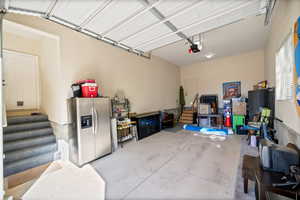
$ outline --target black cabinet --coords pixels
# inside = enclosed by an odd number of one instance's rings
[[[161,125],[161,129],[172,128],[173,128],[174,124],[174,114],[170,113],[164,113],[162,118]]]
[[[269,88],[267,89],[262,89],[250,91],[248,93],[248,103],[249,119],[252,120],[253,116],[259,113],[260,113],[260,108],[262,107],[266,107],[272,110],[271,114],[271,118],[275,116],[275,89],[273,88]]]
[[[161,130],[160,113],[158,112],[154,112],[156,113],[152,113],[142,114],[138,115],[132,118],[133,121],[136,121],[137,128],[138,140],[139,140],[154,134],[160,131]]]
[[[265,107],[267,106],[268,94],[268,90],[266,89],[259,89],[261,90],[257,90],[249,91],[248,94],[248,103],[249,119],[252,120],[255,115],[260,113],[260,109],[261,107]]]

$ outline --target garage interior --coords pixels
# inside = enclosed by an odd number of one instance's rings
[[[43,199],[59,200],[78,199],[230,199],[238,200],[293,199],[300,197],[300,168],[299,164],[300,132],[300,0],[69,0],[1,0],[0,5],[0,50],[1,64],[0,79],[4,80],[0,92],[1,113],[0,150],[0,196],[7,200],[18,199],[30,200]]]

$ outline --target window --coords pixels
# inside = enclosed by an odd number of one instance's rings
[[[293,35],[291,31],[287,37],[279,50],[276,54],[276,99],[279,100],[287,100],[292,99],[293,91],[293,80],[294,58],[294,52],[293,39]]]

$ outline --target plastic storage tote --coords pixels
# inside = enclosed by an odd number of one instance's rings
[[[237,126],[241,126],[245,125],[245,116],[243,115],[233,115],[233,121],[232,119],[233,124],[232,122],[232,127],[235,133],[236,133],[237,129]]]

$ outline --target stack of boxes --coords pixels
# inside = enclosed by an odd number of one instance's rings
[[[234,132],[237,133],[239,128],[239,126],[244,126],[245,124],[245,118],[247,110],[247,106],[245,98],[232,98],[232,127]]]
[[[207,115],[211,114],[211,105],[209,104],[204,103],[200,103],[198,106],[198,114],[203,115]],[[197,120],[199,120],[199,124],[200,126],[204,126],[204,127],[209,125],[209,118],[205,117],[202,117]]]
[[[211,114],[211,105],[210,104],[200,103],[198,107],[198,113],[201,114],[208,114],[206,115]]]

